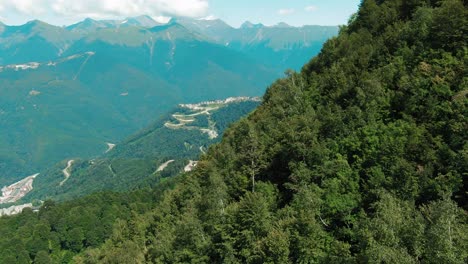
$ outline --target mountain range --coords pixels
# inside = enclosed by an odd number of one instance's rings
[[[137,189],[121,192],[104,191],[65,201],[46,200],[40,207],[35,202],[16,208],[0,209],[0,214],[23,211],[17,215],[0,218],[0,263],[105,263],[128,264],[153,263],[351,263],[393,263],[468,264],[468,84],[467,80],[468,2],[460,0],[378,0],[363,0],[358,11],[340,31],[339,35],[325,43],[319,55],[314,57],[298,72],[291,71],[271,84],[254,111],[229,126],[219,121],[232,121],[237,114],[243,115],[259,100],[233,102],[232,99],[199,104],[185,103],[166,116],[115,146],[108,144],[107,153],[94,160],[65,160],[46,177],[65,189],[90,176],[100,185],[99,177],[111,179],[110,183],[126,185],[139,180],[134,173],[138,169],[154,174],[151,182],[144,182]],[[163,160],[154,160],[153,166],[140,165],[144,157],[157,157],[159,151],[204,152],[193,171],[170,177],[169,171],[181,171],[183,165],[193,169],[194,161],[179,162],[169,155]],[[34,175],[3,191],[15,195],[14,187],[22,186],[16,193],[31,190],[31,180],[39,182],[43,175]],[[219,127],[227,127],[220,142],[205,149],[204,144],[221,136]],[[180,149],[168,147],[177,134]],[[93,168],[102,170],[92,177]],[[123,154],[124,164],[118,161]],[[19,68],[38,66],[31,64]]]
[[[277,52],[288,50],[292,53],[301,52],[309,57],[311,50],[313,55],[318,53],[323,42],[338,33],[338,26],[309,26],[295,27],[282,23],[272,26],[266,26],[262,24],[253,24],[247,21],[239,28],[235,28],[219,19],[207,20],[182,17],[172,18],[169,22],[164,24],[157,22],[150,17],[144,16],[132,17],[122,20],[95,20],[88,18],[73,25],[61,27],[48,24],[39,20],[35,20],[19,26],[8,26],[0,23],[0,64],[6,64],[23,63],[29,61],[41,61],[52,60],[65,54],[70,54],[69,49],[77,42],[85,38],[89,43],[97,39],[109,43],[130,46],[139,46],[151,40],[151,32],[161,31],[168,32],[176,25],[183,27],[186,31],[173,39],[198,39],[226,46],[239,51],[247,51],[262,47]],[[303,57],[301,65],[297,60],[291,68],[299,69],[304,63]],[[290,58],[285,55],[283,62],[287,62]],[[281,69],[290,65],[286,63]]]
[[[232,96],[259,96],[264,92],[268,84],[283,75],[283,71],[288,68],[298,69],[308,58],[317,54],[324,42],[338,33],[338,27],[305,26],[298,28],[281,25],[269,27],[247,23],[236,29],[219,20],[199,20],[184,18],[175,18],[163,25],[144,15],[120,21],[100,21],[89,19],[67,27],[59,27],[35,20],[19,26],[0,25],[0,185],[8,185],[15,181],[43,170],[60,161],[75,157],[93,157],[105,151],[108,143],[117,143],[153,122],[178,104],[226,98]]]

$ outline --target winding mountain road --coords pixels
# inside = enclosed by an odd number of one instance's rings
[[[73,166],[74,160],[70,160],[67,162],[67,166],[66,168],[62,170],[63,175],[64,173],[65,178],[61,183],[60,181],[60,186],[62,186],[68,179],[71,175],[71,171],[70,171],[72,164]]]

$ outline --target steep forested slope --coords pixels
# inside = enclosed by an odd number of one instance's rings
[[[467,191],[468,147],[466,132],[468,128],[467,69],[468,8],[466,3],[460,0],[430,1],[364,0],[359,11],[341,31],[339,36],[327,42],[319,56],[311,60],[300,73],[290,72],[287,78],[278,81],[269,88],[260,107],[251,115],[228,129],[221,143],[208,151],[195,172],[182,176],[174,189],[168,190],[154,208],[129,220],[116,222],[109,239],[101,246],[92,245],[86,251],[63,244],[60,251],[55,246],[34,251],[28,247],[29,235],[14,240],[30,253],[30,257],[47,261],[59,261],[63,252],[80,253],[73,259],[78,263],[375,263],[465,263],[468,259]],[[46,227],[45,238],[57,230],[58,224],[39,218]],[[20,217],[0,222],[15,230]],[[81,236],[77,244],[86,246],[87,237]]]

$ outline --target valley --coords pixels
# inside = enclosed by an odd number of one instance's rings
[[[108,148],[90,159],[84,156],[63,160],[42,170],[40,175],[35,180],[33,189],[14,200],[6,200],[6,207],[10,202],[23,203],[52,199],[60,201],[72,199],[98,191],[112,190],[117,191],[124,191],[149,184],[153,185],[165,179],[181,173],[192,171],[197,165],[200,156],[204,154],[211,145],[218,142],[229,124],[247,115],[261,103],[261,97],[230,97],[222,100],[214,100],[188,104],[179,104],[171,111],[162,116],[149,126],[137,132],[126,139],[116,143],[105,142]],[[31,180],[27,183],[32,184],[32,178],[26,178]],[[21,186],[25,185],[17,184],[13,186]]]
[[[157,23],[149,17],[142,16],[119,21],[101,21],[89,19],[67,27],[59,27],[36,20],[17,26],[2,25],[0,33],[0,140],[0,185],[6,185],[21,179],[19,175],[26,175],[45,170],[70,157],[94,158],[106,152],[110,154],[116,150],[115,142],[121,142],[134,133],[150,125],[155,119],[171,110],[175,104],[216,100],[220,98],[262,95],[270,82],[282,76],[285,68],[299,68],[309,56],[316,54],[325,41],[338,33],[338,27],[301,27],[265,26],[254,29],[245,27],[235,29],[221,21],[200,20],[177,17],[165,24]],[[218,139],[220,134],[210,115],[217,108],[214,104],[198,111],[174,113],[173,120],[167,120],[166,128],[198,131],[213,139]]]

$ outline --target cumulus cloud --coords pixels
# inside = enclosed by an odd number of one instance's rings
[[[102,18],[120,16],[132,16],[146,14],[156,17],[161,16],[179,16],[198,17],[206,15],[209,5],[207,0],[13,0],[0,0],[0,11],[3,13],[16,13],[22,15],[33,15],[35,16],[49,14],[60,16],[75,17],[85,17]]]
[[[313,12],[319,9],[317,8],[319,7],[312,5],[305,7],[305,11],[309,12]]]
[[[13,1],[5,0],[0,0],[0,10],[2,13],[6,13],[11,11],[24,14],[28,14],[35,15],[43,13],[46,11],[46,4],[45,6],[46,1],[40,0],[17,0]]]
[[[280,15],[290,15],[296,12],[295,11],[294,9],[281,9],[276,12]]]

